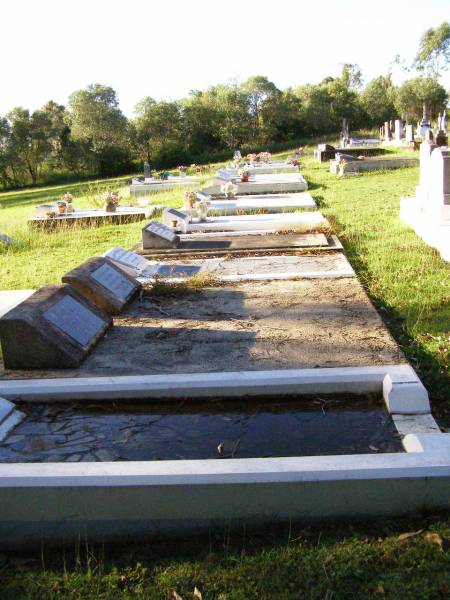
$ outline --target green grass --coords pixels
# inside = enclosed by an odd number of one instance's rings
[[[232,534],[228,531],[205,538],[185,540],[182,546],[173,541],[128,546],[120,549],[93,548],[83,544],[59,554],[44,551],[24,556],[3,556],[3,567],[0,571],[0,591],[2,600],[50,600],[61,598],[68,600],[139,599],[240,600],[348,600],[386,599],[411,600],[445,600],[450,595],[450,519],[429,517],[423,519],[390,521],[339,527],[328,525],[298,528],[292,526],[256,533],[242,531]]]
[[[336,528],[329,525],[252,533],[231,534],[227,531],[206,539],[104,548],[79,547],[69,550],[61,557],[45,550],[30,557],[0,556],[0,600],[18,599],[173,598],[193,599],[196,586],[205,600],[290,599],[327,600],[380,598],[444,600],[450,596],[450,518],[442,516],[430,516],[412,520],[384,521],[364,525],[346,524]],[[434,411],[442,427],[450,425],[449,378],[449,266],[399,220],[399,198],[413,194],[418,178],[418,168],[365,174],[359,177],[340,179],[330,174],[326,165],[315,164],[309,152],[302,169],[323,212],[333,223],[359,278],[395,338],[426,384],[431,396]],[[0,251],[0,289],[36,287],[45,283],[57,283],[62,274],[93,254],[99,254],[112,245],[131,246],[138,241],[142,223],[29,235],[24,223],[36,204],[72,191],[78,206],[87,206],[92,200],[92,190],[84,183],[77,187],[73,185],[0,194],[0,229],[18,238],[18,247]],[[153,196],[154,203],[180,207],[182,195],[179,190]],[[120,180],[102,185],[120,186],[125,180]],[[410,537],[401,537],[404,532],[416,532]]]

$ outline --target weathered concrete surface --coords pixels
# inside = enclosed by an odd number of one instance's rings
[[[151,288],[140,301],[136,300],[123,315],[114,319],[114,327],[78,370],[54,371],[0,371],[0,378],[83,377],[94,375],[118,375],[228,371],[393,364],[405,362],[403,356],[368,299],[361,285],[354,278],[333,280],[308,280],[230,284],[186,293],[182,288],[169,288],[172,294],[152,295]]]

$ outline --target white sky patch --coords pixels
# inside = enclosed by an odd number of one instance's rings
[[[319,2],[296,0],[219,1],[213,0],[76,0],[2,0],[0,12],[0,46],[1,68],[0,115],[5,114],[16,105],[35,110],[51,99],[66,105],[71,93],[92,83],[102,83],[111,86],[117,91],[121,107],[127,116],[132,116],[135,104],[145,96],[170,100],[186,96],[189,91],[235,80],[242,81],[252,75],[265,75],[281,89],[310,82],[316,83],[328,75],[338,76],[344,62],[359,63],[366,81],[387,71],[397,53],[411,61],[417,50],[421,35],[429,27],[435,27],[450,17],[449,0],[379,0],[375,3],[352,0],[330,0]],[[396,84],[413,75],[403,73],[397,68],[392,72]],[[450,87],[450,76],[448,72],[440,81],[446,87]]]

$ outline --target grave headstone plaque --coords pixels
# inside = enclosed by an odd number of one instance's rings
[[[152,221],[142,229],[142,239],[143,249],[161,248],[165,249],[177,247],[180,241],[179,236],[171,229],[165,225],[162,224],[155,221]]]
[[[165,208],[163,211],[163,224],[169,227],[174,228],[180,229],[183,233],[187,233],[188,224],[192,221],[192,217],[181,211],[171,208]]]
[[[126,306],[141,289],[141,285],[137,280],[122,269],[116,263],[105,257],[96,257],[87,261],[63,276],[62,281],[71,285],[85,297],[109,314],[114,315],[120,314]]]
[[[90,302],[69,285],[43,287],[3,316],[0,320],[0,337],[5,368],[10,369],[46,369],[77,368],[104,335],[112,324],[112,318]]]
[[[127,270],[134,276],[138,276],[146,271],[151,267],[151,263],[146,259],[132,251],[128,251],[119,247],[114,247],[105,252],[104,256],[118,263],[122,269]]]

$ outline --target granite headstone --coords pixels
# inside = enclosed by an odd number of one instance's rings
[[[42,287],[28,298],[13,308],[0,319],[0,335],[5,369],[50,369],[77,368],[89,353],[101,339],[112,324],[112,319],[100,309],[91,303],[69,285],[55,286]]]
[[[142,286],[137,280],[122,269],[113,261],[105,257],[96,257],[90,259],[78,267],[63,276],[62,281],[71,285],[80,293],[110,315],[119,315],[140,290]]]
[[[152,221],[142,229],[142,241],[143,249],[163,248],[162,249],[176,248],[180,241],[179,236],[171,229],[165,225],[154,221]]]

